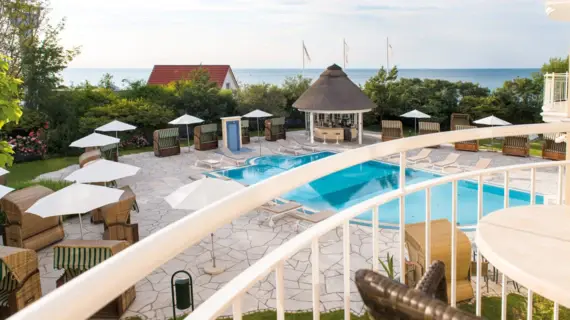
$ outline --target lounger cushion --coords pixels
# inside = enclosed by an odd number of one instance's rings
[[[303,220],[308,221],[313,223],[317,223],[322,221],[330,217],[336,213],[335,211],[331,210],[324,210],[311,214],[300,214],[296,215],[297,218]]]
[[[302,205],[296,202],[287,202],[289,203],[280,204],[280,205],[264,207],[265,210],[272,213],[282,213],[294,210],[302,207]]]

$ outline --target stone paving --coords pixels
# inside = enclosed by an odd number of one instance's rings
[[[297,235],[295,219],[287,218],[277,220],[274,227],[269,227],[264,214],[251,212],[216,230],[214,243],[217,262],[225,268],[225,272],[214,277],[204,273],[203,267],[211,265],[211,241],[209,236],[198,244],[189,248],[157,269],[136,284],[137,297],[123,317],[138,316],[144,319],[164,319],[172,316],[170,277],[173,272],[182,269],[189,271],[194,279],[194,293],[196,304],[200,304],[230,280],[238,275],[266,254]],[[150,152],[120,157],[122,162],[142,167],[138,175],[119,181],[119,185],[130,185],[137,197],[141,212],[132,214],[132,221],[138,224],[141,239],[192,212],[171,209],[163,198],[179,187],[192,181],[189,177],[205,172],[205,168],[195,166],[194,150],[183,149],[181,155],[159,159]],[[342,228],[336,228],[320,239],[321,311],[343,307],[343,279]],[[285,262],[285,306],[287,310],[300,310],[312,308],[310,250],[306,247]],[[351,279],[357,269],[372,267],[372,240],[370,227],[351,225]],[[243,312],[275,307],[275,275],[270,273],[251,288],[243,298]],[[493,158],[492,166],[503,166],[544,160],[535,158],[506,157],[498,153],[488,152],[471,153],[461,152],[460,165],[473,165],[479,157]],[[63,272],[53,269],[53,255],[51,247],[39,251],[41,280],[44,294],[55,289],[55,281]],[[394,262],[398,267],[398,232],[381,228],[379,238],[380,259],[388,253],[395,255]],[[556,194],[557,170],[550,169],[537,171],[537,191],[546,194]],[[87,217],[83,217],[85,231],[84,239],[100,239],[104,226],[90,224]],[[66,238],[79,239],[79,218],[71,217],[65,221]],[[511,188],[529,189],[528,173],[512,174]],[[38,178],[61,179],[79,167],[71,166],[64,169],[43,175]],[[351,289],[351,309],[358,313],[362,312],[362,303],[352,282]],[[432,151],[432,160],[442,159],[452,150],[449,145]],[[273,154],[279,145],[263,141],[261,154]],[[323,147],[339,150],[355,147],[354,143],[346,145],[329,144]],[[251,149],[251,156],[256,156],[260,152],[258,143],[253,142],[246,147]],[[378,140],[374,133],[365,133],[364,143],[372,143]],[[491,282],[489,294],[500,294],[500,286]],[[287,133],[300,139],[305,139],[302,132]],[[496,177],[490,182],[502,184],[502,177]],[[208,151],[214,157],[219,158],[218,154]],[[408,154],[413,155],[418,151],[413,151]]]

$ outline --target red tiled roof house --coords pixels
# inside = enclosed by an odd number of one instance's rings
[[[200,68],[205,69],[210,75],[210,80],[218,85],[219,88],[225,89],[238,90],[238,84],[231,68],[229,65],[155,65],[149,77],[148,82],[149,85],[166,85],[172,82],[186,78],[194,71]]]

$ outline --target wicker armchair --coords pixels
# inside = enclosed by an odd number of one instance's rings
[[[138,224],[130,224],[130,214],[136,202],[136,196],[128,186],[120,188],[124,190],[124,192],[118,202],[104,206],[100,210],[104,220],[104,229],[103,240],[124,240],[132,244],[139,241]]]
[[[388,141],[396,139],[403,138],[403,133],[402,122],[398,120],[382,120],[382,136],[381,134],[382,141]]]
[[[209,150],[218,148],[218,131],[217,133],[218,128],[217,124],[205,124],[207,125],[202,125],[194,127],[194,144],[195,150]]]
[[[265,120],[265,139],[268,141],[276,141],[282,139],[286,140],[285,118],[281,117],[282,118],[274,118]]]
[[[441,320],[448,319],[459,320],[482,319],[473,315],[452,307],[446,303],[447,297],[445,271],[445,265],[440,261],[435,261],[430,267],[422,279],[414,289],[408,287],[370,270],[357,270],[355,279],[356,285],[366,308],[371,318],[381,320],[419,320],[428,319]]]
[[[79,164],[80,168],[83,168],[89,162],[101,159],[101,152],[98,148],[94,150],[86,151],[86,152],[82,154],[79,158]]]
[[[64,230],[61,217],[56,217],[42,218],[34,214],[26,213],[27,209],[32,206],[35,202],[43,197],[54,192],[48,188],[39,185],[29,187],[11,192],[0,201],[2,209],[6,214],[6,223],[4,227],[3,243],[8,246],[37,250],[45,247],[64,238]]]
[[[153,147],[155,156],[160,157],[164,157],[176,155],[180,154],[179,129],[177,128],[166,128],[168,129],[155,130],[153,134]]]
[[[66,240],[54,246],[54,269],[63,269],[64,273],[60,278],[55,281],[58,288],[84,272],[114,255],[130,245],[125,241],[99,240]],[[107,305],[95,313],[92,317],[98,319],[102,318],[119,319],[136,297],[135,287],[132,286],[113,300]],[[93,257],[89,259],[83,259],[83,257]]]
[[[542,146],[542,159],[558,160],[562,161],[566,159],[566,142],[556,142],[557,134],[544,134],[544,142]]]
[[[21,310],[28,305],[41,298],[42,294],[39,269],[38,268],[38,259],[34,250],[0,246],[0,318],[4,319]]]
[[[479,150],[479,144],[478,140],[469,140],[471,141],[466,141],[456,142],[455,145],[455,150],[466,151],[478,152]],[[473,129],[477,128],[476,126],[464,125],[455,125],[455,129],[453,130],[462,130]]]

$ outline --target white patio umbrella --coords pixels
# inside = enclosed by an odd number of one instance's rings
[[[5,175],[9,173],[10,172],[5,169],[0,167],[0,176],[1,176]]]
[[[15,189],[2,185],[0,185],[0,199],[7,195],[9,193],[13,191]]]
[[[132,165],[110,161],[105,159],[101,159],[95,161],[84,167],[73,172],[65,178],[65,180],[74,182],[85,183],[90,183],[105,182],[105,183],[127,177],[135,175],[141,168]]]
[[[34,214],[44,218],[53,216],[57,216],[79,214],[81,238],[83,238],[83,230],[81,214],[101,207],[111,203],[118,202],[124,190],[85,184],[75,183],[42,198],[33,204],[26,212]]]
[[[273,115],[258,109],[255,110],[245,115],[243,115],[243,117],[248,118],[257,118],[258,138],[260,146],[260,156],[261,154],[261,142],[259,122],[259,118],[271,117]]]
[[[233,180],[224,180],[212,178],[203,178],[181,187],[176,190],[166,197],[165,200],[172,208],[177,209],[198,210],[212,203],[222,199],[245,188],[245,186]],[[221,267],[216,266],[216,262],[214,252],[214,236],[211,232],[212,250],[212,266],[203,268],[207,274],[219,274],[225,270]]]
[[[503,126],[510,125],[512,124],[493,115],[474,121],[475,124],[486,125],[494,127],[495,126]],[[492,138],[492,147],[494,144],[494,138]]]
[[[401,115],[401,117],[412,118],[416,119],[415,120],[415,132],[417,132],[417,119],[420,118],[430,118],[432,117],[416,109],[415,109],[413,110]]]
[[[188,150],[190,151],[189,136],[189,132],[188,125],[200,123],[205,122],[202,119],[186,114],[183,115],[169,122],[169,124],[176,125],[186,125]]]
[[[71,147],[85,148],[94,147],[99,147],[117,143],[119,143],[121,139],[97,133],[93,133],[89,135],[75,141],[70,144]]]
[[[95,129],[95,131],[108,132],[112,132],[113,130],[116,134],[116,137],[118,137],[118,132],[121,131],[128,131],[136,129],[136,126],[131,125],[117,120],[114,120],[106,124]],[[117,158],[119,155],[119,147],[117,143]]]

